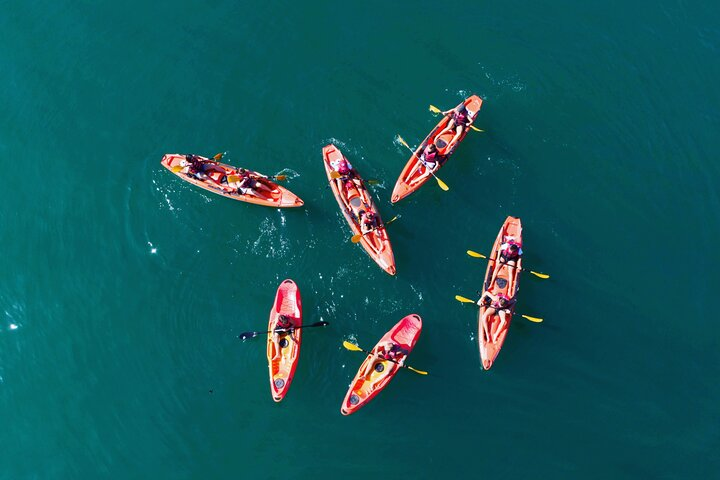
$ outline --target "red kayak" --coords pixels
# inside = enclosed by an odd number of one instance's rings
[[[342,415],[350,415],[373,399],[379,392],[383,390],[401,367],[396,363],[385,359],[382,354],[386,350],[388,345],[393,344],[401,348],[405,353],[401,353],[394,359],[398,362],[405,359],[415,346],[422,329],[422,321],[419,315],[412,314],[403,318],[388,332],[382,337],[362,364],[351,384],[343,402],[341,409]],[[379,358],[371,354],[379,354]]]
[[[508,216],[498,234],[490,254],[483,287],[483,291],[488,291],[494,295],[502,294],[509,298],[514,299],[519,287],[519,276],[522,266],[522,257],[518,258],[516,268],[497,261],[502,244],[512,239],[518,244],[522,244],[522,228],[520,219]],[[482,322],[483,313],[489,308],[481,305],[478,316],[478,330],[479,350],[484,370],[489,370],[500,351],[507,336],[510,324],[514,311],[514,302],[505,315],[507,324],[500,332],[500,317],[496,311],[488,317],[489,329],[491,338],[485,338]],[[497,334],[497,340],[492,340]]]
[[[302,206],[303,202],[299,197],[285,188],[273,182],[263,175],[257,172],[249,171],[251,178],[260,184],[254,190],[257,195],[242,193],[231,185],[237,180],[238,168],[199,156],[195,156],[208,166],[205,172],[206,176],[203,180],[198,178],[190,171],[186,161],[187,156],[179,154],[166,154],[161,161],[162,165],[175,175],[184,180],[208,191],[240,201],[266,206],[281,208]]]
[[[273,399],[279,403],[286,394],[293,379],[299,355],[301,342],[302,330],[297,328],[292,331],[275,334],[268,334],[267,351],[270,379],[270,386]],[[282,282],[278,288],[273,306],[270,312],[268,331],[273,332],[278,325],[279,318],[282,314],[289,319],[292,326],[297,327],[302,326],[302,310],[300,293],[296,284],[292,280],[288,279]]]
[[[437,148],[437,152],[440,159],[434,174],[441,168],[463,139],[474,122],[482,105],[482,99],[474,94],[462,102],[454,109],[455,113],[463,105],[467,110],[469,121],[458,138],[453,142],[455,134],[455,129],[445,130],[452,118],[451,114],[444,116],[436,126],[414,152],[402,171],[397,181],[392,194],[391,202],[395,203],[419,189],[432,176],[427,173],[427,169],[419,157],[427,145],[434,143]]]
[[[333,175],[339,175],[334,166],[338,161],[348,161],[336,146],[331,144],[323,147],[323,158],[327,176],[334,195],[354,235],[361,234],[360,219],[365,212],[373,212],[377,217],[380,226],[363,236],[359,242],[374,261],[390,275],[395,275],[396,271],[393,251],[385,228],[382,222],[379,211],[375,205],[372,198],[363,181],[355,169],[351,169],[354,177],[350,180],[334,179]]]

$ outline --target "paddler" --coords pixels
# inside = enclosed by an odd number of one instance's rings
[[[364,235],[369,232],[374,230],[380,226],[379,219],[378,215],[372,211],[367,211],[361,210],[359,213],[361,232]]]
[[[268,196],[272,191],[272,189],[252,176],[250,171],[242,168],[239,168],[236,174],[237,179],[238,180],[227,184],[236,189],[237,193],[241,194],[250,195],[261,198]],[[262,195],[260,191],[268,192],[268,195]]]
[[[463,104],[456,109],[452,109],[441,113],[444,115],[451,115],[450,119],[447,125],[435,138],[438,138],[448,131],[455,130],[455,134],[452,140],[448,144],[449,146],[453,146],[471,120],[472,114]]]
[[[370,356],[371,360],[365,364],[364,370],[360,373],[359,377],[365,377],[372,373],[373,368],[376,372],[381,372],[385,369],[382,365],[381,360],[388,360],[398,364],[400,366],[404,365],[404,360],[409,352],[405,349],[391,341],[380,343]]]
[[[434,143],[430,142],[423,150],[419,157],[420,161],[425,167],[423,173],[418,177],[417,182],[429,176],[439,168],[441,158]]]
[[[488,341],[496,342],[498,337],[502,331],[506,328],[507,324],[506,316],[508,311],[514,306],[515,300],[510,298],[503,294],[494,295],[487,290],[476,304],[482,307],[487,307],[481,319],[482,328],[484,333],[484,338]],[[491,336],[488,319],[492,315],[496,313],[500,319],[500,324],[496,332],[495,336]]]
[[[212,182],[218,185],[223,191],[228,191],[227,187],[222,184],[227,182],[225,171],[221,167],[217,166],[215,161],[204,159],[196,155],[187,154],[184,159],[180,161],[180,166],[184,167],[181,171],[186,174],[204,182]],[[220,179],[219,181],[212,177],[212,172],[220,173]]]
[[[517,263],[521,257],[523,252],[520,243],[516,241],[515,237],[511,236],[505,236],[498,252],[499,257],[490,282],[490,285],[494,284],[497,275],[501,269],[500,267],[504,264],[511,268],[517,268]],[[509,278],[515,278],[512,273]]]
[[[288,346],[288,342],[287,337],[280,338],[281,333],[288,333],[290,338],[294,341],[292,334],[294,331],[294,327],[291,320],[288,316],[280,314],[273,332],[273,341],[275,344],[275,351],[276,353],[273,359],[278,359],[281,355],[281,349]]]
[[[354,171],[352,166],[348,160],[344,157],[330,161],[330,165],[340,176],[335,179],[338,189],[342,190],[342,185],[351,180],[355,177]]]

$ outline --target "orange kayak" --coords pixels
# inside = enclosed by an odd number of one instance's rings
[[[382,337],[362,364],[351,384],[343,402],[341,409],[342,415],[350,415],[373,399],[379,392],[383,390],[401,367],[397,363],[372,355],[383,352],[390,342],[402,348],[406,353],[399,353],[395,361],[404,360],[414,347],[421,332],[422,321],[419,315],[412,314],[403,318],[388,332]]]
[[[360,219],[361,212],[373,211],[377,217],[380,225],[383,225],[379,212],[375,205],[371,196],[359,174],[353,168],[354,179],[346,182],[331,177],[331,172],[335,171],[332,164],[345,158],[337,147],[331,144],[323,147],[323,158],[326,171],[331,188],[343,214],[351,228],[353,235],[361,234]],[[362,237],[359,242],[372,259],[384,270],[391,275],[395,275],[396,271],[394,257],[390,241],[384,226],[380,226]]]
[[[455,112],[464,104],[469,113],[469,122],[455,142],[451,142],[455,135],[455,129],[443,131],[452,118],[448,115],[443,117],[436,126],[414,152],[402,171],[396,183],[392,193],[391,202],[395,203],[419,189],[433,175],[426,175],[427,169],[419,157],[427,145],[434,141],[440,159],[439,164],[435,172],[441,168],[459,144],[465,137],[470,127],[474,122],[482,105],[482,99],[474,94],[455,107]]]
[[[302,329],[294,329],[292,333],[286,332],[276,334],[268,333],[267,350],[271,392],[274,400],[279,403],[286,394],[292,381],[300,352]],[[292,280],[288,279],[282,282],[278,288],[273,306],[270,312],[268,331],[273,332],[277,326],[280,314],[288,317],[292,325],[298,328],[302,323],[302,310],[300,293],[296,284]]]
[[[285,188],[273,182],[256,172],[250,171],[251,177],[269,189],[255,189],[260,196],[238,193],[237,189],[228,185],[226,181],[229,177],[237,175],[238,168],[211,160],[204,157],[196,156],[201,160],[210,162],[206,174],[209,178],[201,180],[187,172],[187,168],[179,169],[186,156],[179,154],[165,154],[160,163],[171,172],[186,181],[211,192],[237,200],[260,205],[280,208],[291,207],[299,207],[303,205],[303,201],[297,196]]]
[[[514,300],[518,290],[519,276],[522,266],[522,257],[518,258],[516,268],[497,261],[501,245],[512,236],[518,244],[522,244],[522,228],[520,219],[508,216],[498,234],[490,254],[483,287],[483,291],[488,291],[494,295],[502,294]],[[482,317],[488,307],[481,305],[478,316],[478,330],[479,350],[484,370],[490,369],[498,354],[507,336],[514,309],[514,302],[507,312],[506,318],[507,324],[497,337],[495,342],[485,337],[482,325]],[[494,337],[497,333],[501,322],[499,316],[496,311],[488,317],[490,335]],[[495,281],[491,283],[494,275]]]

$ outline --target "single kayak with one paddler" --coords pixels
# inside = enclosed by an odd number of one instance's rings
[[[286,279],[278,287],[272,308],[270,312],[268,328],[269,334],[267,340],[267,355],[269,371],[271,393],[274,401],[279,402],[284,398],[293,379],[299,356],[302,337],[302,328],[296,328],[302,326],[302,309],[300,292],[294,280]]]
[[[355,412],[370,401],[385,388],[404,363],[404,361],[413,349],[418,339],[422,329],[422,321],[420,315],[412,314],[403,318],[381,338],[361,365],[350,386],[341,407],[341,413],[346,416]]]

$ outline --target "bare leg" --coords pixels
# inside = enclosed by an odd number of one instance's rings
[[[494,336],[492,342],[496,342],[499,336],[502,332],[507,326],[507,324],[506,317],[507,313],[505,309],[503,309],[498,311],[498,315],[500,319],[500,324]]]
[[[430,169],[427,165],[421,162],[420,165],[422,165],[423,168],[424,166],[424,172],[420,174],[415,182],[416,183],[418,183],[432,174],[430,173],[434,173],[434,169]],[[438,163],[436,161],[435,165],[437,166]],[[418,167],[419,171],[420,167]]]
[[[270,188],[270,187],[258,180],[257,181],[256,187],[261,190],[268,191],[266,192],[271,192],[274,190]]]
[[[366,363],[364,368],[363,369],[360,373],[359,377],[365,377],[369,376],[372,372],[374,368],[376,362],[378,358],[375,354],[371,354],[370,356],[370,360]]]
[[[481,321],[483,331],[486,341],[491,341],[491,335],[489,323],[488,321],[490,316],[494,310],[493,308],[488,306],[483,314]]]
[[[454,119],[451,119],[443,130],[442,130],[434,137],[436,138],[455,128],[455,123]]]
[[[450,147],[454,148],[456,142],[462,133],[464,129],[462,125],[457,125],[456,132],[453,138],[450,143]]]

